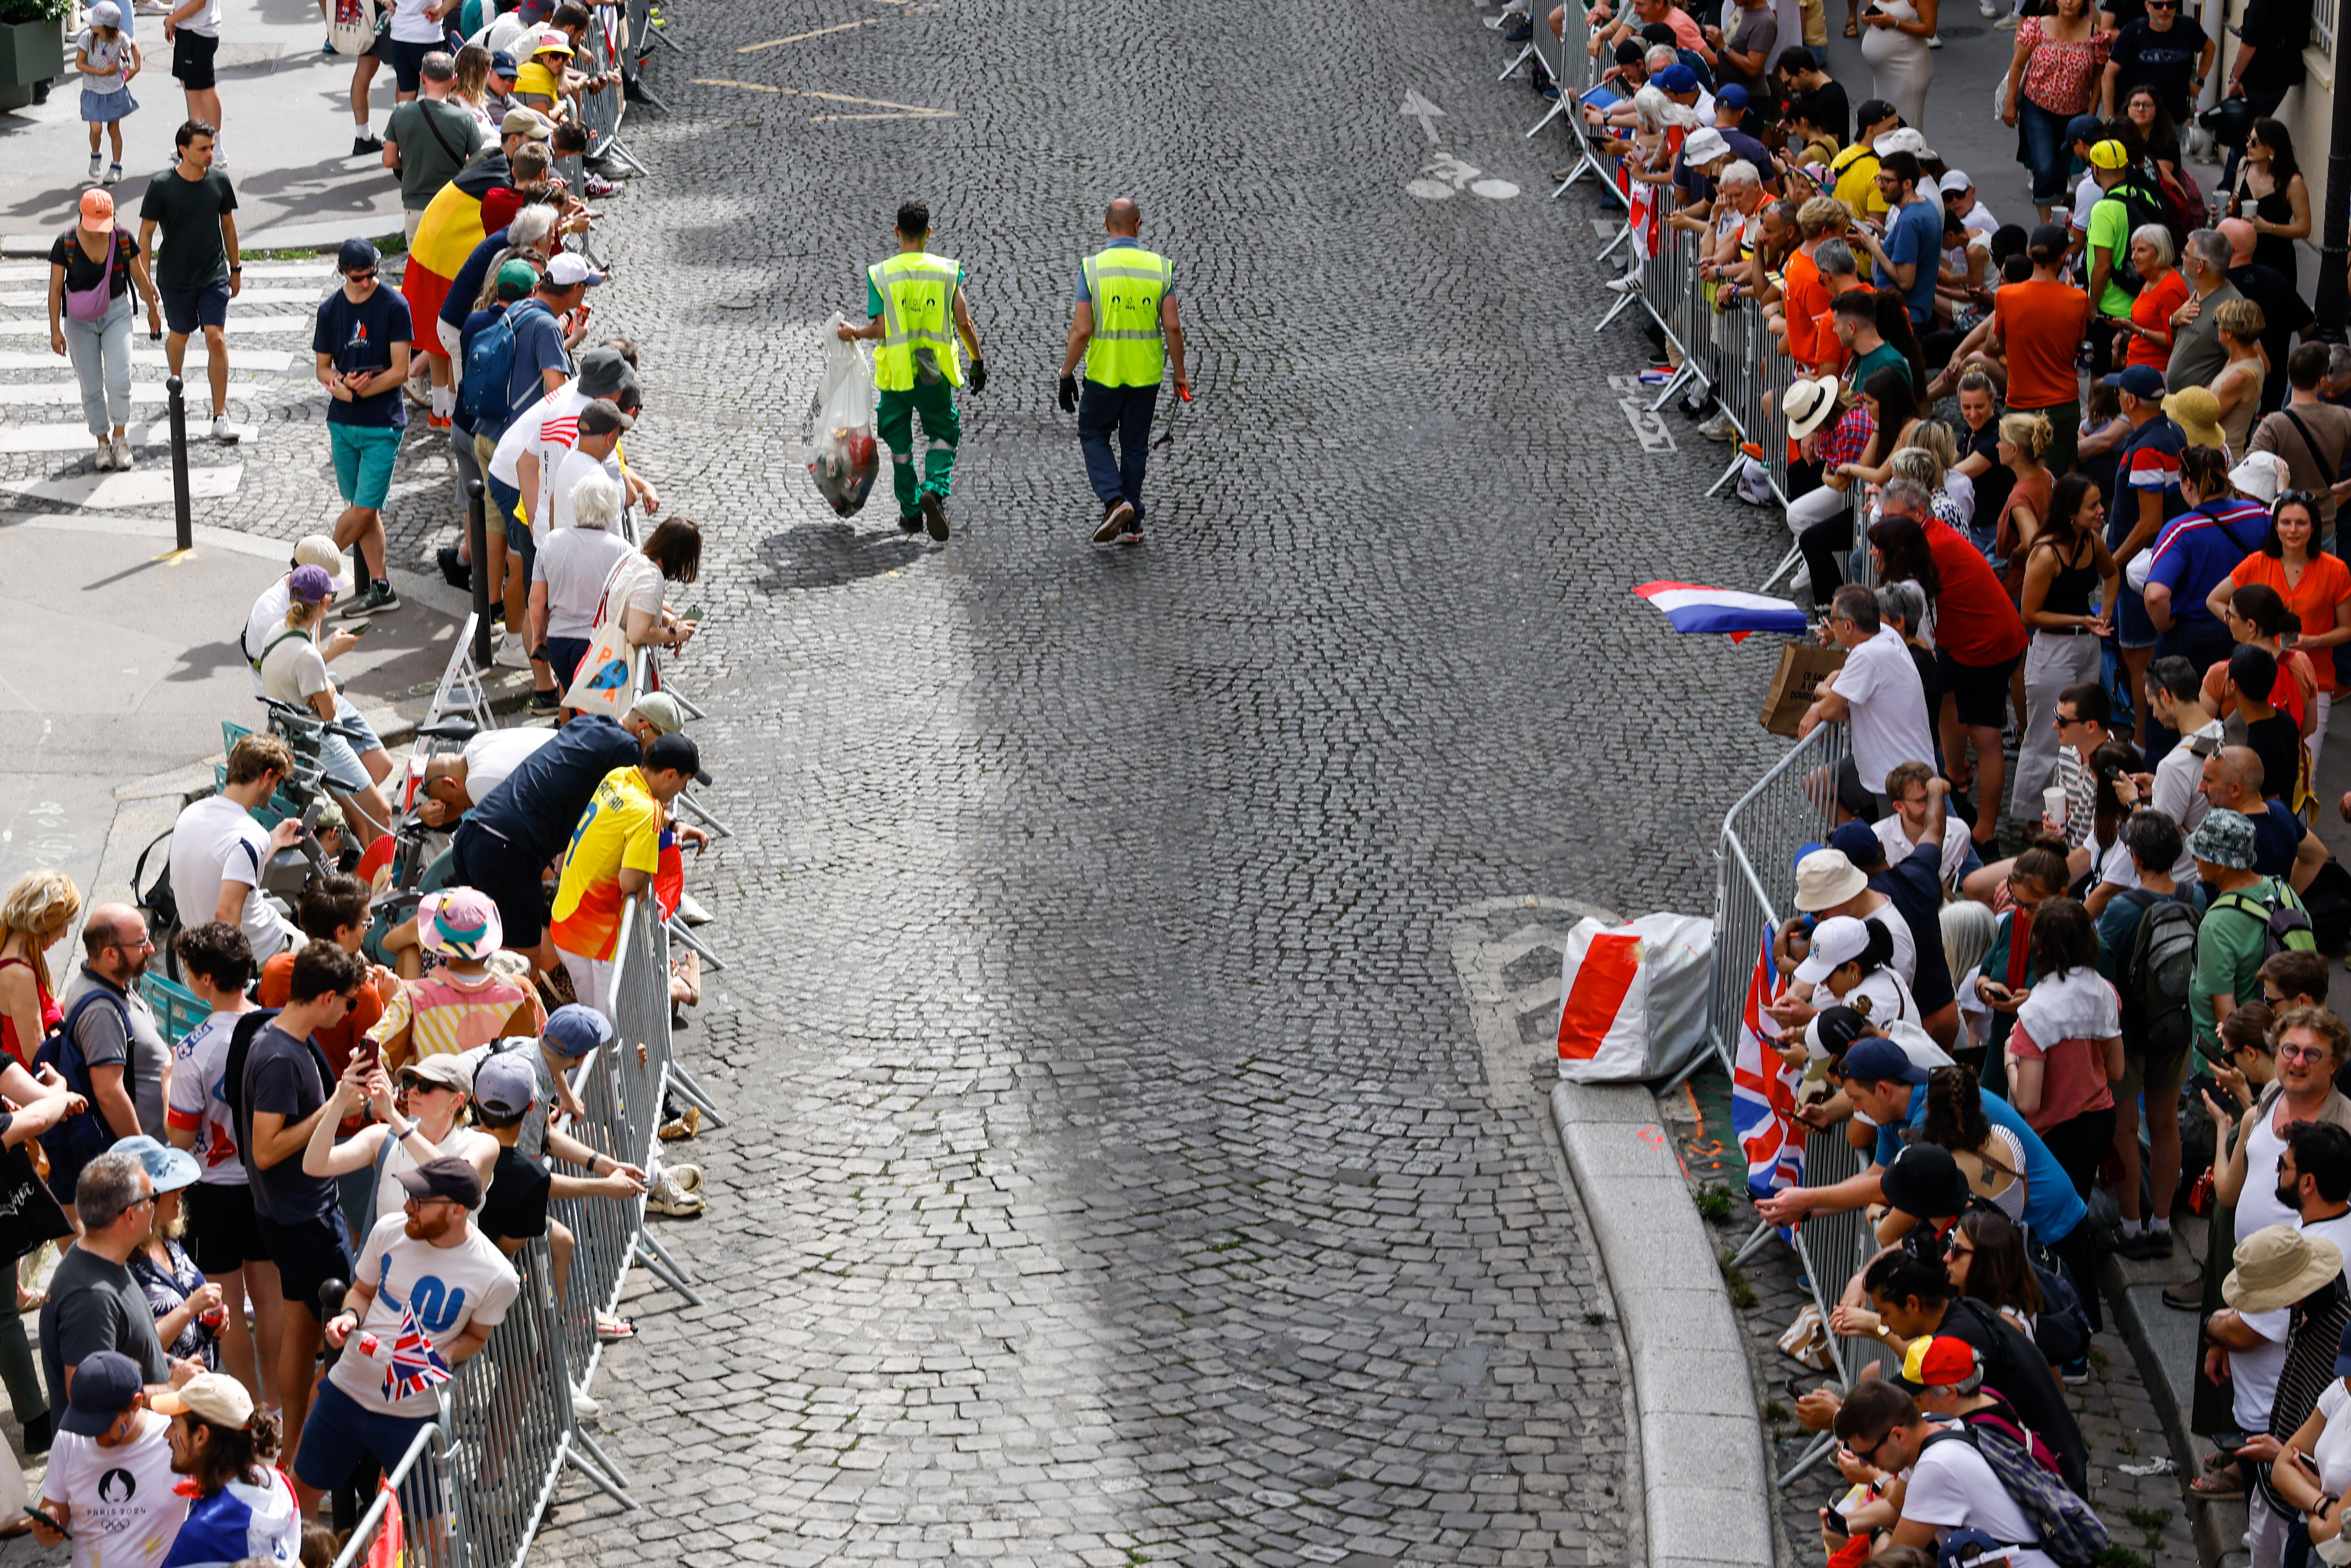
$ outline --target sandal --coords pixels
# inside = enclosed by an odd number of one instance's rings
[[[2203,1470],[2210,1472],[2234,1472],[2238,1461],[2234,1454],[2226,1448],[2218,1448],[2206,1454],[2202,1463]]]
[[[1844,30],[1843,36],[1847,38],[1857,38],[1861,36],[1857,22],[1849,20]]]
[[[2189,1482],[2187,1490],[2191,1496],[2210,1500],[2241,1497],[2244,1494],[2242,1478],[2231,1469],[2226,1472],[2211,1473],[2197,1477]]]

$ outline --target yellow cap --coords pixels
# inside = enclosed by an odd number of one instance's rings
[[[2109,139],[2094,143],[2089,152],[2089,162],[2092,167],[2109,171],[2126,168],[2129,162],[2127,152],[2123,143],[2116,140]]]

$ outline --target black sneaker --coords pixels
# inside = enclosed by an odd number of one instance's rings
[[[532,694],[529,706],[532,712],[552,712],[560,706],[561,694],[553,690],[540,690],[535,689]]]
[[[464,590],[470,587],[470,567],[460,559],[456,546],[445,546],[436,551],[436,561],[446,582],[455,589]]]
[[[946,541],[949,537],[949,523],[943,497],[934,493],[925,492],[922,497],[921,503],[923,517],[930,538],[936,541]]]
[[[350,156],[355,157],[377,155],[382,152],[384,145],[381,138],[363,131],[355,137]]]
[[[2159,1260],[2170,1258],[2173,1252],[2172,1238],[2168,1228],[2160,1230],[2142,1229],[2137,1235],[2126,1235],[2119,1239],[2113,1249],[2120,1256],[2136,1260]]]
[[[1112,504],[1106,508],[1102,520],[1093,535],[1093,542],[1105,543],[1113,541],[1127,531],[1134,517],[1134,508],[1131,503],[1122,499]]]
[[[2086,1354],[2062,1364],[2058,1369],[2063,1383],[2071,1385],[2085,1385],[2090,1376],[2090,1367]]]
[[[53,1445],[54,1426],[52,1413],[46,1411],[22,1424],[22,1446],[27,1456],[47,1453]]]
[[[2203,1299],[2203,1285],[2199,1277],[2166,1289],[2161,1294],[2165,1307],[2189,1312],[2201,1312]]]
[[[340,612],[340,618],[352,619],[399,609],[402,601],[388,581],[380,581],[371,585]]]
[[[1521,23],[1508,31],[1504,36],[1507,43],[1525,43],[1532,38],[1532,26],[1531,23]]]
[[[919,533],[925,528],[925,521],[923,516],[919,513],[910,516],[902,516],[899,520],[899,526],[903,533],[909,535]]]

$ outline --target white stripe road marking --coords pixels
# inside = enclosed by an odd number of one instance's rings
[[[260,278],[301,278],[317,280],[322,290],[334,282],[335,275],[331,264],[324,257],[316,262],[243,262],[244,275],[249,281]],[[47,282],[50,276],[51,264],[45,260],[18,260],[0,263],[0,283]]]
[[[78,404],[82,397],[78,382],[73,381],[31,383],[0,384],[0,406],[57,403]],[[164,404],[168,395],[161,382],[134,384],[131,390],[134,402]],[[233,379],[249,395],[259,378],[238,371]],[[196,417],[193,406],[203,398],[204,389],[201,384],[189,389],[192,421]]]
[[[94,438],[80,423],[0,425],[0,455],[52,452],[83,452],[94,450]],[[133,447],[169,443],[168,420],[131,422],[125,430]],[[199,434],[195,419],[191,415],[191,436]]]
[[[123,473],[70,475],[63,477],[26,480],[0,479],[0,488],[62,504],[107,509],[162,504],[172,497],[174,481],[168,465],[155,465]],[[196,499],[220,498],[235,493],[242,475],[241,463],[220,466],[190,469],[190,495]]]
[[[285,350],[242,344],[230,346],[229,356],[232,371],[242,371],[258,374],[289,374],[315,370],[315,357],[308,352],[290,355]],[[56,370],[64,367],[60,357],[47,351],[0,350],[0,371]],[[167,369],[166,354],[161,347],[138,346],[131,350],[131,364],[138,370]],[[201,340],[193,342],[183,362],[192,374],[195,366],[210,362]]]
[[[331,283],[323,283],[316,288],[294,288],[248,287],[232,300],[232,309],[251,305],[274,304],[303,304],[315,306],[323,299],[331,287]],[[0,291],[0,306],[46,308],[47,296],[45,290]]]
[[[226,332],[232,343],[249,337],[290,336],[310,337],[315,329],[315,316],[250,317],[240,313],[233,318]],[[0,338],[32,338],[46,340],[49,330],[46,319],[0,319]],[[134,344],[144,338],[143,311],[134,325]],[[192,352],[202,352],[202,338],[195,335]]]

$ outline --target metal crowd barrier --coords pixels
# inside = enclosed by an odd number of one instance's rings
[[[574,67],[586,74],[616,73],[616,80],[599,90],[582,93],[578,100],[581,123],[589,135],[589,160],[616,160],[641,175],[646,171],[619,141],[619,131],[627,109],[626,96],[617,77],[622,68],[622,41],[626,24],[622,5],[615,0],[592,6],[590,24],[583,32]]]

